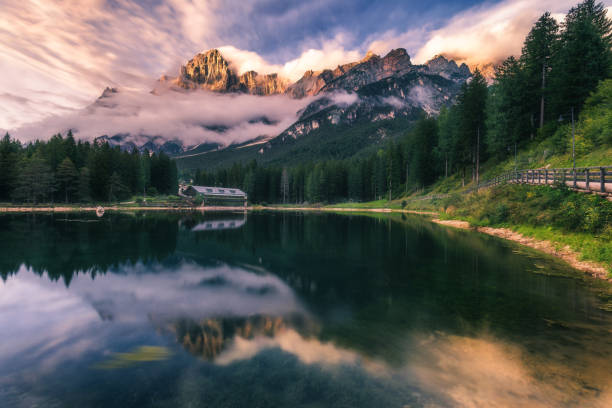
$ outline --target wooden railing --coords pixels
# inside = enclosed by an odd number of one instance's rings
[[[465,194],[471,193],[483,189],[509,183],[516,184],[548,185],[552,186],[559,185],[565,185],[574,190],[581,192],[598,194],[612,197],[612,166],[599,166],[597,167],[561,168],[549,169],[527,169],[510,171],[486,180],[461,192]],[[451,194],[437,194],[414,198],[409,201],[418,201],[422,200],[447,198]]]
[[[565,168],[545,169],[535,169],[519,170],[508,172],[490,179],[476,187],[471,188],[473,189],[484,188],[507,183],[541,185],[565,185],[577,191],[597,193],[603,195],[608,195],[612,194],[612,166],[599,166],[597,167]]]

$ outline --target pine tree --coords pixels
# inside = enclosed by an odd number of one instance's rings
[[[409,181],[418,188],[424,187],[434,181],[436,176],[436,164],[434,156],[434,152],[437,141],[437,123],[435,119],[431,118],[419,120],[411,132],[410,139],[412,149],[409,173],[410,173]]]
[[[530,114],[529,107],[526,101],[523,84],[525,75],[521,62],[511,56],[497,67],[494,83],[490,90],[487,108],[487,118],[486,122],[488,150],[491,155],[503,158],[523,139],[530,135]]]
[[[21,171],[17,177],[16,184],[13,194],[14,199],[18,201],[26,201],[35,204],[50,198],[54,190],[54,179],[49,165],[37,154],[28,159],[23,159],[20,165]]]
[[[559,27],[555,19],[551,15],[547,12],[539,18],[527,36],[525,40],[520,61],[523,71],[522,81],[518,82],[513,85],[516,93],[524,93],[524,99],[520,101],[520,106],[524,107],[533,117],[535,122],[536,116],[539,120],[539,127],[543,126],[546,117],[545,112],[545,103],[548,92],[547,83],[547,77],[554,51],[557,47],[558,33]],[[517,67],[511,66],[506,71],[514,69]]]
[[[559,49],[556,55],[551,78],[554,92],[554,103],[556,116],[566,114],[573,107],[575,111],[579,111],[587,97],[596,89],[599,82],[609,76],[612,65],[612,21],[607,17],[604,5],[593,0],[587,0],[570,9],[562,26],[559,44]]]
[[[478,181],[479,173],[479,165],[484,148],[485,132],[486,107],[488,90],[486,81],[480,71],[476,69],[470,82],[463,86],[458,99],[459,121],[458,137],[456,147],[460,163],[464,169],[464,180],[465,178],[465,167],[472,163],[472,176],[473,180]]]
[[[91,202],[91,186],[90,172],[87,167],[83,167],[80,171],[79,178],[79,182],[78,197],[81,202]]]
[[[0,142],[0,200],[6,200],[10,198],[13,189],[15,185],[15,181],[17,174],[18,153],[21,147],[19,143],[11,139],[9,134],[7,132]]]
[[[281,179],[281,189],[280,187],[282,200],[283,203],[287,203],[289,192],[289,175],[286,167],[283,167]]]
[[[79,174],[71,159],[67,157],[59,164],[56,174],[56,178],[59,189],[60,192],[61,190],[64,194],[64,199],[66,203],[68,203],[70,195],[78,190],[78,184]]]
[[[109,180],[109,187],[108,200],[109,202],[118,200],[124,197],[128,194],[129,190],[125,185],[117,172],[113,172]]]

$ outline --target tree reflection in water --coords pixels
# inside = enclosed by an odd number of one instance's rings
[[[135,395],[147,402],[155,375],[122,362],[148,360],[158,376],[169,384],[165,405],[184,405],[196,401],[222,405],[237,394],[234,406],[249,402],[248,393],[261,391],[270,380],[277,387],[301,387],[306,401],[313,394],[327,402],[337,401],[338,393],[353,406],[400,405],[501,406],[530,404],[534,406],[604,406],[612,388],[609,366],[612,346],[608,341],[612,318],[605,312],[607,291],[558,262],[525,249],[474,233],[444,229],[419,218],[390,215],[363,216],[323,214],[259,213],[239,214],[107,214],[100,219],[81,214],[0,216],[0,288],[11,296],[0,296],[3,347],[0,351],[0,397],[8,398],[6,389],[36,388],[39,394],[72,402],[67,406],[96,405],[77,389],[87,389],[90,376],[101,376],[110,389],[96,388],[96,401],[112,405],[112,394],[123,389],[123,403]],[[108,360],[109,353],[124,357],[110,366],[128,370],[144,385],[136,390],[125,388],[118,374],[89,372],[89,367]],[[177,385],[176,372],[192,376],[194,399],[186,401],[171,392]],[[198,394],[199,390],[223,390],[228,383],[234,384],[225,392]],[[67,384],[73,384],[72,393],[56,394]],[[246,377],[260,388],[250,388],[239,380]],[[294,392],[283,399],[300,405]],[[263,402],[281,395],[259,394]],[[316,392],[309,392],[309,381],[316,383]],[[51,387],[55,375],[62,386]],[[333,368],[332,375],[318,367]]]

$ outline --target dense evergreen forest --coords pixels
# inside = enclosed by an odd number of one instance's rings
[[[0,201],[22,203],[59,202],[71,203],[80,202],[85,203],[93,201],[104,202],[126,199],[134,195],[176,194],[178,186],[176,163],[163,153],[155,154],[122,151],[117,147],[112,147],[107,143],[99,144],[80,141],[76,142],[70,130],[65,137],[59,134],[46,141],[39,141],[23,145],[6,134],[0,142]]]
[[[548,13],[543,14],[528,33],[520,57],[510,57],[497,67],[491,85],[477,69],[471,80],[463,86],[455,105],[441,111],[438,117],[422,117],[413,128],[398,140],[393,141],[366,156],[343,160],[313,161],[289,167],[264,167],[253,161],[247,164],[237,163],[230,167],[212,172],[198,171],[193,175],[195,184],[243,187],[252,202],[281,203],[363,201],[397,197],[423,188],[441,178],[456,174],[466,183],[478,181],[481,163],[488,160],[503,160],[533,141],[549,140],[551,148],[559,154],[571,149],[571,117],[577,120],[577,142],[585,148],[612,144],[612,21],[607,17],[604,5],[593,0],[585,0],[570,10],[561,25]]]

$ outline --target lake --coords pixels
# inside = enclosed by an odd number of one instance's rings
[[[82,214],[0,215],[0,407],[605,407],[612,407],[612,296],[608,285],[591,279],[552,258],[508,242],[469,231],[446,229],[417,216],[257,212],[220,214],[108,213],[101,217]]]

